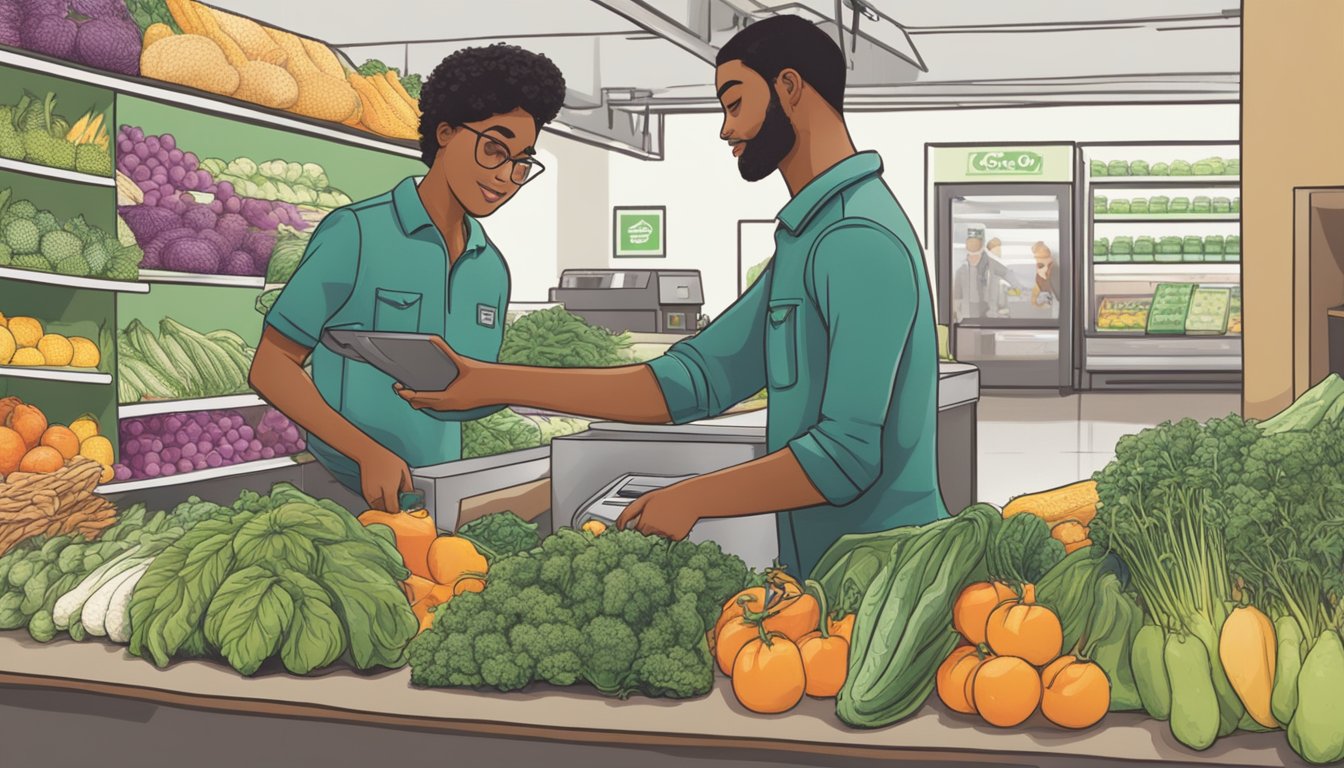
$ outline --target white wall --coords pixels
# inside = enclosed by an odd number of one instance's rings
[[[668,116],[665,125],[665,160],[654,163],[616,154],[609,156],[610,193],[604,221],[605,251],[586,264],[700,269],[705,281],[706,313],[717,317],[737,296],[737,222],[741,219],[771,219],[788,200],[787,190],[778,175],[754,184],[741,180],[727,146],[717,138],[721,119],[717,114]],[[1236,140],[1239,136],[1239,107],[1235,105],[1152,105],[1134,106],[1024,108],[851,114],[847,121],[859,149],[876,149],[886,164],[884,177],[922,238],[925,230],[925,147],[926,143],[969,142],[989,144],[1022,141],[1149,141]],[[610,207],[614,205],[667,205],[668,257],[664,260],[611,260]],[[932,276],[933,267],[928,243],[924,243]]]

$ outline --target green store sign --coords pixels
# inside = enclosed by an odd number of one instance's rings
[[[1011,151],[994,150],[973,152],[968,155],[967,176],[1041,176],[1044,171],[1044,160],[1041,154],[1034,152],[1017,150]]]

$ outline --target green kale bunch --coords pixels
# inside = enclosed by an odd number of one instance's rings
[[[1049,525],[1039,517],[1029,514],[1019,514],[1005,519],[998,529],[987,553],[987,563],[990,578],[1019,588],[1024,584],[1036,584],[1047,572],[1064,559],[1066,553],[1063,544],[1052,537]]]
[[[464,525],[456,533],[464,538],[469,539],[481,549],[487,550],[492,560],[506,556],[528,551],[540,545],[542,539],[537,532],[538,524],[525,522],[512,512],[504,512],[487,515]]]
[[[706,636],[727,600],[744,586],[749,574],[743,562],[712,543],[671,542],[630,531],[609,531],[599,536],[566,529],[544,540],[539,548],[500,559],[492,566],[485,591],[464,593],[437,609],[431,630],[421,633],[408,648],[413,683],[420,686],[490,688],[513,692],[535,681],[566,687],[583,681],[605,694],[623,698],[636,692],[653,697],[686,698],[707,694],[713,683],[713,667]]]

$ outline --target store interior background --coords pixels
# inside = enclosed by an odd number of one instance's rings
[[[716,317],[737,298],[739,287],[739,222],[770,220],[789,197],[777,176],[754,185],[741,180],[727,146],[718,137],[721,120],[706,60],[733,30],[695,29],[700,20],[730,19],[735,7],[778,4],[715,0],[706,3],[568,0],[548,3],[545,14],[523,0],[492,3],[490,13],[461,15],[449,40],[423,40],[421,3],[396,2],[352,37],[348,24],[336,14],[311,13],[311,4],[233,0],[227,7],[331,41],[355,60],[379,58],[427,73],[435,61],[457,47],[505,40],[544,52],[564,69],[571,96],[559,121],[593,125],[594,116],[651,121],[656,160],[609,141],[570,138],[568,128],[545,133],[538,154],[549,170],[488,222],[491,236],[511,263],[514,302],[546,302],[563,269],[692,269],[702,273],[706,316]],[[886,179],[921,236],[930,275],[937,280],[926,159],[929,144],[1010,145],[1015,142],[1238,142],[1241,138],[1241,12],[1236,4],[1204,0],[1078,3],[1056,0],[993,4],[972,0],[932,3],[913,0],[868,1],[865,18],[851,76],[849,124],[857,146],[881,153]],[[983,389],[979,406],[978,489],[981,499],[1000,504],[1015,494],[1083,477],[1108,462],[1117,437],[1170,418],[1206,418],[1244,409],[1241,393],[1000,391]],[[664,259],[613,258],[612,206],[665,206],[668,252]],[[797,2],[798,13],[834,18],[832,2]]]

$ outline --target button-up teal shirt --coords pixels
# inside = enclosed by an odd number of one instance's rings
[[[318,343],[323,330],[331,328],[440,334],[460,354],[483,361],[498,361],[511,285],[507,265],[478,222],[467,216],[468,237],[465,251],[450,267],[445,243],[420,200],[414,179],[406,179],[389,193],[336,210],[326,217],[314,232],[299,267],[267,315],[266,322],[288,338],[312,349],[312,378],[325,401],[359,429],[415,467],[437,464],[461,458],[461,421],[479,418],[498,408],[464,412],[416,411],[394,392],[392,378],[370,365],[342,358]],[[357,464],[312,436],[309,450],[344,484],[358,493],[360,487]]]
[[[775,255],[767,269],[745,294],[708,327],[651,362],[674,422],[682,423],[719,414],[764,387],[768,387],[768,451],[789,448],[827,504],[778,514],[780,562],[799,577],[807,576],[824,551],[842,535],[926,523],[947,515],[938,487],[936,453],[938,365],[937,338],[929,280],[912,225],[880,176],[882,165],[878,154],[866,151],[842,161],[812,181],[779,213]]]

